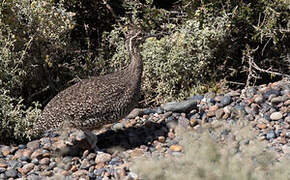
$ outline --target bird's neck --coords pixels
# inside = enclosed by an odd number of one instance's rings
[[[143,69],[143,63],[139,49],[139,47],[137,46],[133,46],[129,47],[129,56],[131,60],[131,61],[128,67],[130,72],[134,73],[133,74],[133,75],[137,75],[140,79],[141,78]]]

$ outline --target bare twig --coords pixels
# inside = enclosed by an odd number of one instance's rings
[[[271,74],[274,74],[279,76],[286,77],[290,78],[290,75],[280,73],[268,70],[263,69],[259,67],[256,63],[252,61],[252,64],[255,69],[259,71]]]
[[[110,11],[112,15],[115,19],[117,22],[119,26],[119,27],[123,27],[119,21],[120,18],[116,15],[113,9],[107,2],[107,0],[103,0],[103,2],[106,6],[109,11]],[[125,36],[126,34],[122,28],[122,32],[125,37],[127,36]]]

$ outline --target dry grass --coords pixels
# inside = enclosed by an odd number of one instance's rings
[[[183,138],[179,143],[184,146],[185,155],[183,156],[157,159],[139,159],[135,161],[132,170],[144,179],[149,180],[177,180],[181,179],[186,180],[199,180],[203,179],[210,180],[271,180],[275,179],[284,180],[289,180],[290,176],[289,166],[290,160],[286,159],[280,162],[277,162],[273,153],[265,151],[266,144],[256,139],[257,136],[248,125],[231,125],[219,122],[217,122],[209,127],[192,132],[186,132],[180,129],[177,129],[177,134]]]

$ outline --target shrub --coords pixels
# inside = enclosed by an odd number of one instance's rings
[[[71,24],[70,19],[70,14],[66,12],[61,6],[55,6],[49,1],[39,1],[17,0],[15,1],[2,1],[0,8],[0,68],[1,114],[0,120],[1,124],[0,131],[1,140],[14,140],[12,139],[22,140],[29,137],[25,132],[31,127],[31,123],[36,119],[40,111],[40,106],[33,101],[40,91],[48,85],[50,79],[47,69],[54,65],[54,61],[60,57],[58,53],[66,44],[64,33],[68,30]],[[42,100],[39,95],[37,100]]]
[[[17,140],[18,141],[22,141],[32,137],[27,133],[32,127],[33,123],[39,116],[41,111],[39,105],[37,104],[36,103],[34,107],[31,106],[28,108],[24,106],[21,99],[12,98],[6,90],[0,89],[0,142],[4,142],[5,143]]]
[[[227,17],[218,17],[208,16],[203,23],[196,19],[185,21],[182,25],[178,26],[170,25],[174,27],[171,31],[170,35],[165,36],[160,39],[150,38],[143,44],[141,53],[144,61],[143,88],[145,94],[145,98],[148,103],[152,101],[159,103],[174,99],[181,99],[187,97],[192,93],[193,89],[202,83],[206,80],[209,67],[216,57],[214,57],[215,52],[225,39],[227,34],[227,30],[226,28],[229,23]],[[128,61],[123,58],[128,56],[125,51],[124,43],[117,43],[117,52],[112,59],[112,67],[120,67],[120,61]],[[116,32],[111,32],[111,43],[115,43]],[[124,41],[122,38],[120,42]]]
[[[289,178],[289,171],[287,165],[290,161],[286,157],[279,162],[275,160],[275,155],[268,150],[266,151],[266,144],[256,139],[257,135],[249,125],[227,125],[223,122],[216,122],[216,124],[206,128],[191,132],[182,130],[177,131],[182,138],[180,143],[184,148],[184,154],[176,157],[174,156],[154,158],[144,158],[136,159],[132,167],[132,171],[137,173],[141,178],[146,179],[174,180],[181,179],[192,179],[197,180],[202,179],[229,180],[233,179],[244,180],[265,180],[278,179],[285,180]]]

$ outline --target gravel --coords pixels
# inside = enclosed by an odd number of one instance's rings
[[[177,125],[189,131],[195,130],[208,124],[218,122],[230,123],[235,124],[238,120],[249,121],[254,130],[258,133],[257,137],[263,141],[266,141],[268,145],[278,156],[290,158],[290,82],[286,80],[241,90],[233,91],[229,91],[222,94],[208,93],[201,95],[195,95],[182,102],[170,102],[156,108],[136,109],[124,119],[117,123],[110,126],[106,126],[96,132],[98,139],[97,145],[99,149],[94,148],[89,151],[91,147],[90,140],[83,131],[77,130],[68,130],[60,136],[58,132],[52,136],[44,137],[27,143],[15,146],[0,145],[0,179],[14,178],[33,179],[43,179],[43,177],[51,177],[57,174],[63,175],[70,179],[97,179],[101,180],[110,179],[138,179],[138,175],[130,171],[130,163],[134,158],[142,156],[158,156],[162,154],[169,154],[173,156],[182,156],[184,152],[183,146],[179,144],[180,136],[174,133]],[[240,142],[246,144],[250,141]]]

